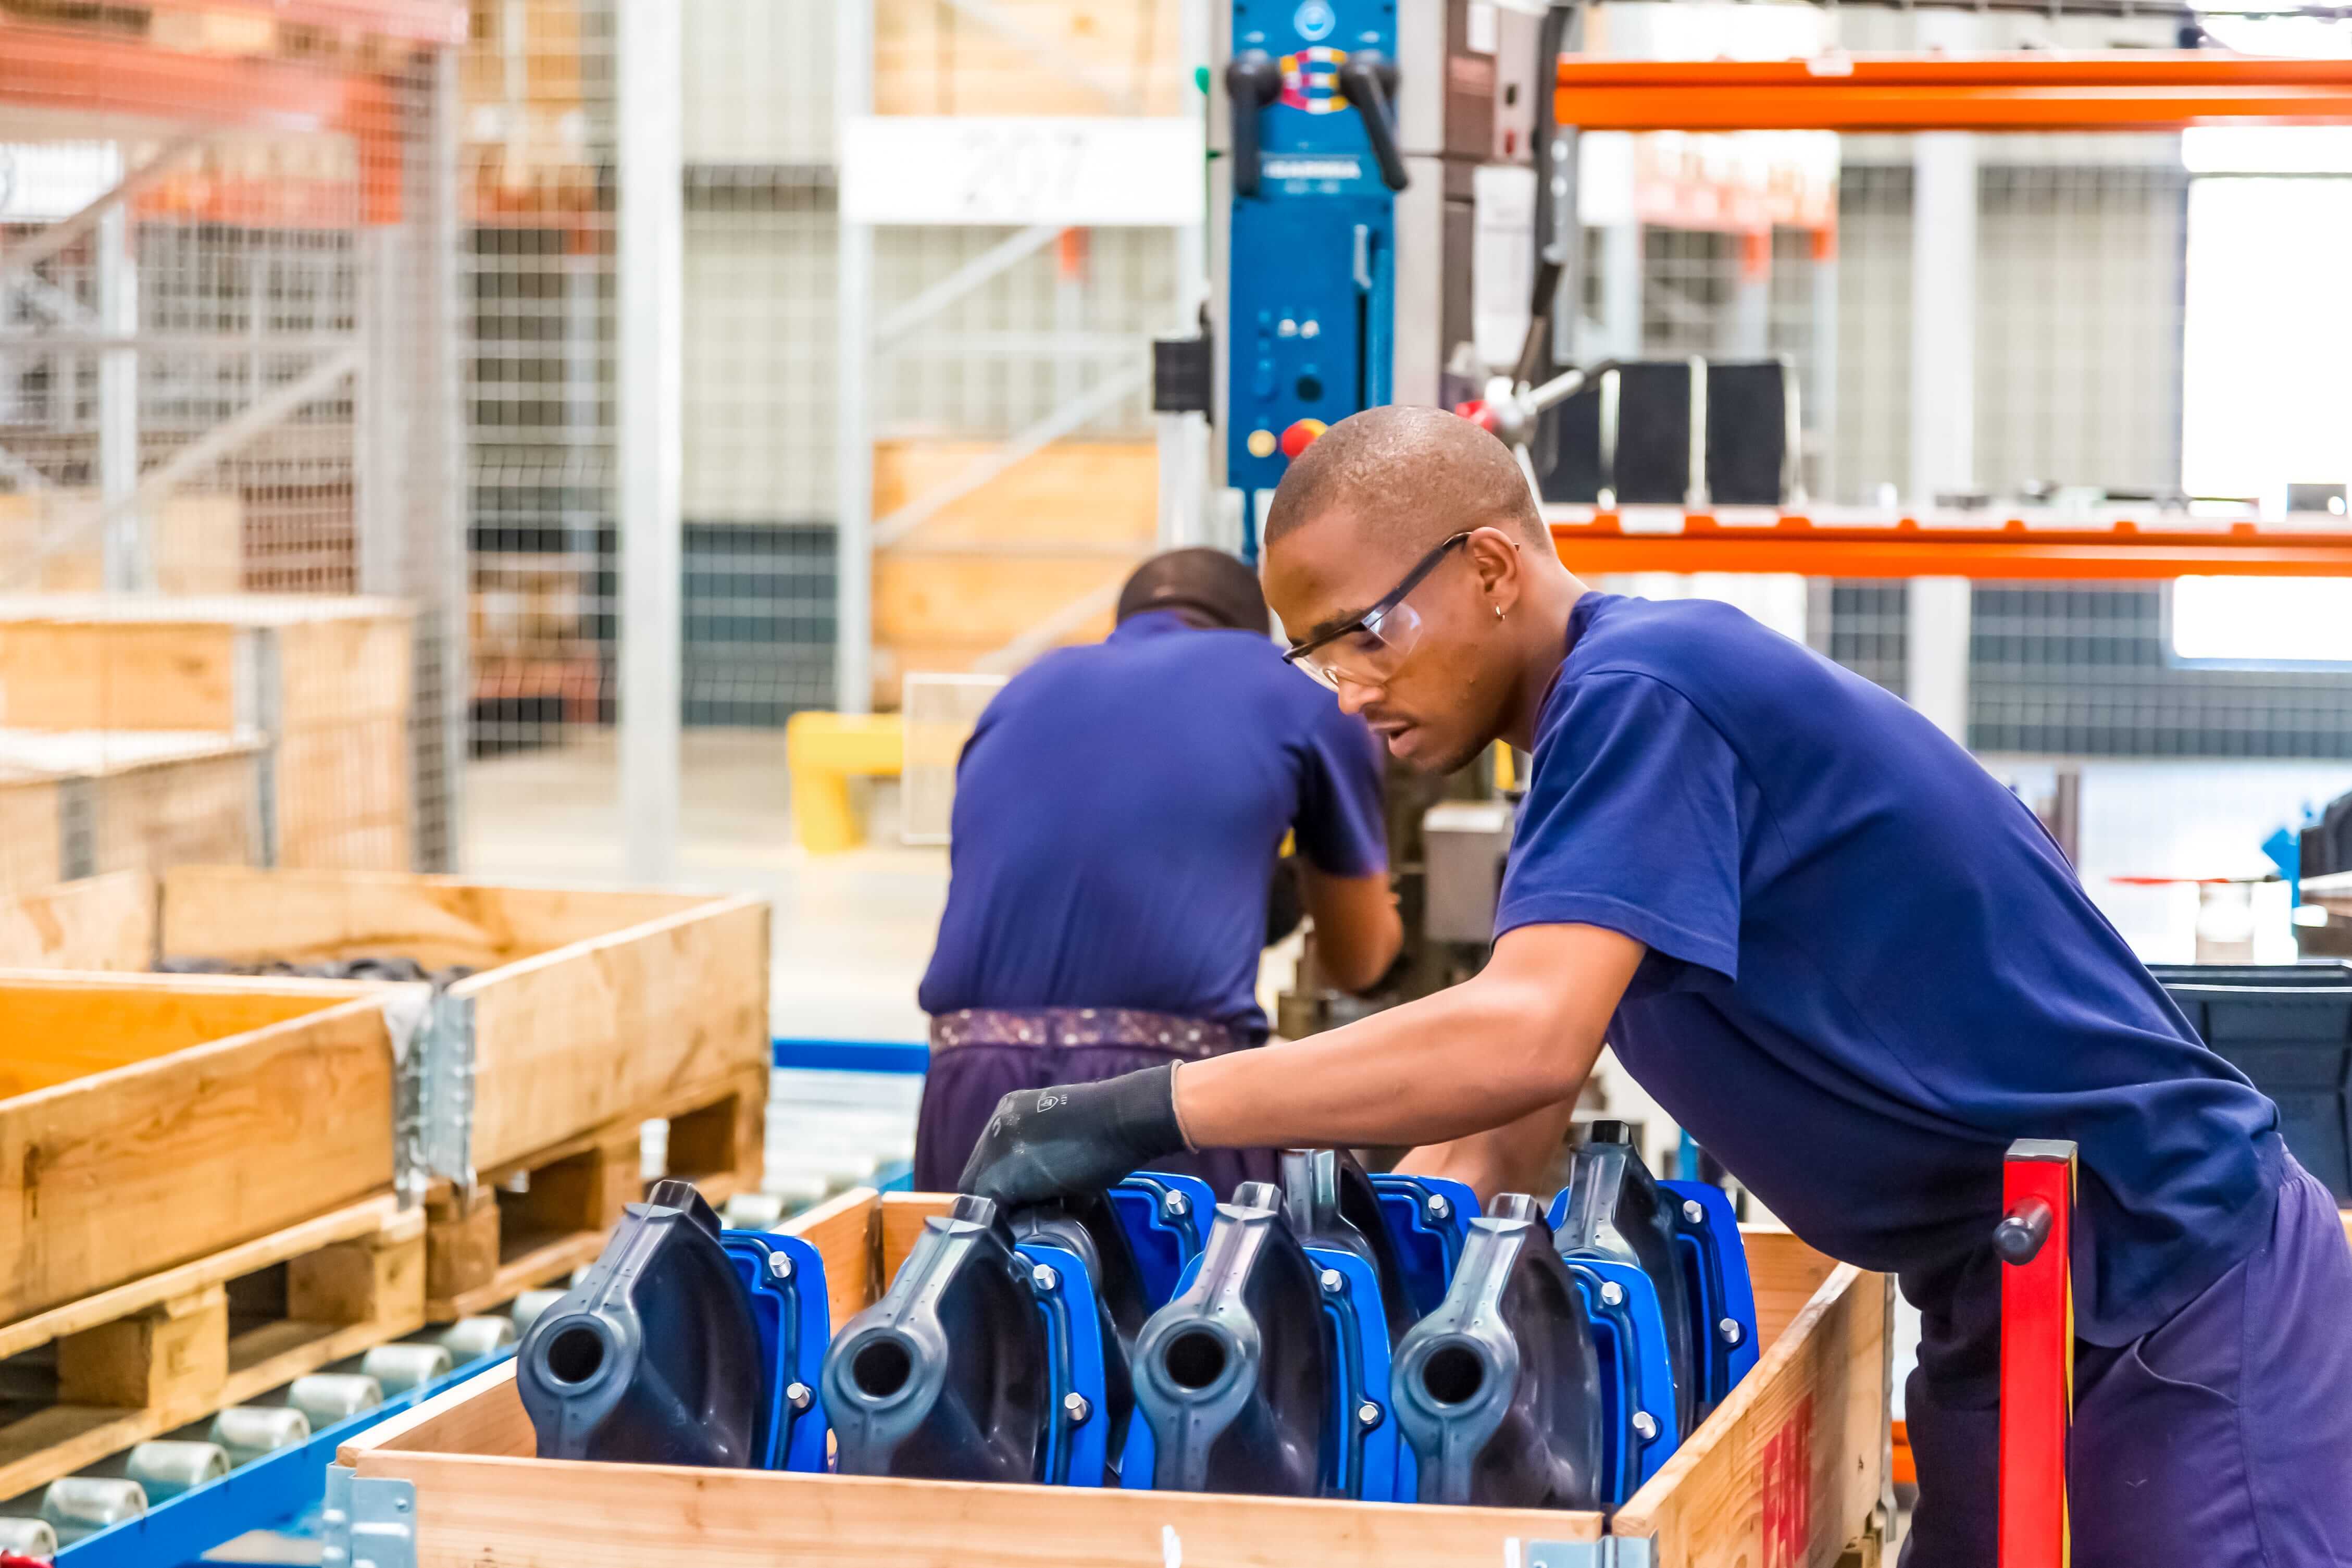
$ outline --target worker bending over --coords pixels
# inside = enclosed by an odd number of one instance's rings
[[[2210,1050],[2098,910],[2031,812],[1926,719],[1881,689],[1716,602],[1654,603],[1590,591],[1564,569],[1507,448],[1466,421],[1431,408],[1385,407],[1339,423],[1288,469],[1265,521],[1267,595],[1296,639],[1289,658],[1324,679],[1405,761],[1455,770],[1499,738],[1534,753],[1486,969],[1467,983],[1293,1046],[1004,1100],[965,1173],[965,1186],[1013,1205],[1100,1184],[1184,1147],[1419,1144],[1403,1168],[1467,1180],[1486,1196],[1534,1180],[1605,1039],[1659,1102],[1802,1238],[1838,1259],[1896,1274],[1926,1328],[1906,1407],[1920,1485],[1908,1568],[1986,1568],[1995,1561],[1999,1268],[1992,1247],[2005,1147],[2019,1136],[2075,1140],[2081,1153],[2074,1241],[2075,1381],[2070,1500],[2074,1561],[2084,1568],[2352,1564],[2352,1258],[2328,1193],[2284,1151],[2273,1105]]]
[[[950,1187],[1003,1093],[1212,1058],[1265,1041],[1268,1024],[1255,999],[1260,954],[1268,936],[1268,894],[1283,838],[1295,833],[1320,970],[1343,989],[1370,989],[1395,959],[1402,934],[1386,875],[1380,748],[1360,720],[1345,714],[1270,641],[1270,616],[1255,574],[1227,553],[1201,548],[1164,553],[1142,564],[1121,591],[1114,633],[1102,644],[1052,652],[1010,681],[984,710],[958,765],[948,903],[919,1000],[931,1017],[931,1059],[917,1131],[916,1184],[933,1191]],[[1275,1178],[1271,1152],[1224,1149],[1160,1163],[1202,1175],[1223,1196],[1238,1181]]]

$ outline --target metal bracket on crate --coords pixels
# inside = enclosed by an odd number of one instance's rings
[[[429,1021],[410,1057],[415,1068],[419,1122],[416,1153],[421,1184],[444,1177],[464,1192],[474,1186],[475,1172],[470,1142],[475,1101],[476,1028],[474,998],[444,991],[434,997]]]
[[[1598,1541],[1570,1542],[1535,1541],[1528,1542],[1520,1559],[1521,1568],[1654,1568],[1654,1540],[1650,1537],[1604,1536]]]
[[[395,1478],[357,1478],[350,1467],[329,1465],[321,1519],[322,1549],[320,1568],[417,1568],[416,1496],[414,1482]]]

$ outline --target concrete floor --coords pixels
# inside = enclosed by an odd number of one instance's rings
[[[695,730],[684,738],[678,887],[763,894],[774,903],[773,1027],[779,1037],[915,1041],[927,1031],[913,994],[931,948],[947,886],[946,850],[898,845],[895,784],[877,783],[869,814],[869,845],[843,855],[809,858],[793,841],[783,735],[771,731]],[[610,731],[582,731],[562,747],[475,762],[468,766],[464,800],[464,870],[469,875],[555,881],[612,882],[625,879],[625,849],[615,744]]]

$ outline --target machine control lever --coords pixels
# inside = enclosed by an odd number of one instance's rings
[[[1997,1224],[1993,1235],[1993,1245],[1998,1255],[2010,1265],[2023,1265],[2036,1256],[2052,1232],[2054,1215],[2051,1205],[2039,1198],[2029,1197],[2021,1201]]]
[[[1353,50],[1337,70],[1339,86],[1350,103],[1357,106],[1384,184],[1391,191],[1403,191],[1408,185],[1408,174],[1396,139],[1392,99],[1399,79],[1397,65],[1376,48]]]
[[[1262,49],[1246,49],[1236,54],[1227,65],[1225,79],[1232,113],[1233,188],[1237,196],[1256,196],[1259,189],[1261,171],[1259,113],[1276,100],[1282,89],[1282,70],[1273,58]]]

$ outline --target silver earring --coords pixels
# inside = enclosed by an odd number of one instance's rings
[[[1505,618],[1505,613],[1498,605],[1492,606],[1496,617],[1499,622]]]

